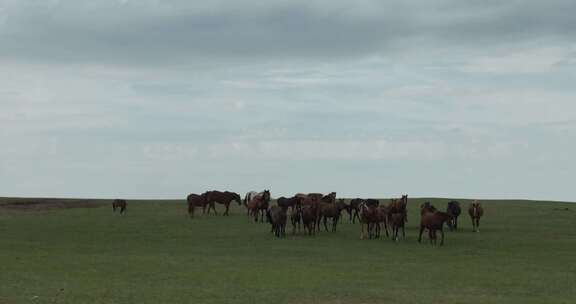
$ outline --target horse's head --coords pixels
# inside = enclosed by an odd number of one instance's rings
[[[238,205],[242,205],[242,200],[241,196],[237,193],[236,192],[232,192],[233,200],[237,201]]]
[[[262,197],[263,201],[268,202],[269,202],[271,197],[270,192],[270,190],[264,190],[262,194],[263,194]]]

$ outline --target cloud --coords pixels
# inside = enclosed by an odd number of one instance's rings
[[[544,4],[532,1],[517,1],[511,2],[491,1],[480,6],[477,2],[444,1],[435,4],[416,1],[360,1],[353,4],[342,1],[284,1],[263,3],[258,1],[217,1],[213,4],[184,1],[63,1],[41,2],[33,1],[6,2],[1,9],[3,29],[0,33],[0,57],[24,61],[61,62],[91,62],[139,65],[197,63],[210,59],[223,63],[240,59],[257,61],[262,59],[315,60],[389,53],[424,52],[426,48],[505,45],[515,41],[574,38],[576,23],[569,12],[576,9],[574,2],[562,0],[548,1]]]

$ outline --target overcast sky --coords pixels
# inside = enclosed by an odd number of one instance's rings
[[[270,189],[274,197],[301,192],[336,192],[343,197],[435,196],[481,198],[522,198],[576,201],[575,181],[576,161],[576,0],[524,1],[461,1],[303,0],[269,1],[244,0],[224,1],[0,0],[0,196],[115,197],[138,198],[183,198],[188,193],[220,188],[240,192]]]

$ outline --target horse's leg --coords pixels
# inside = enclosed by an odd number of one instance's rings
[[[364,223],[361,223],[361,230],[360,239],[363,239],[364,237]]]
[[[403,222],[402,225],[402,235],[404,240],[406,238],[405,231],[405,226]]]
[[[384,226],[386,234],[386,237],[389,238],[388,223],[388,222],[386,219],[384,222]]]
[[[444,233],[442,227],[440,228],[441,238],[440,246],[443,246],[444,242]]]
[[[429,241],[432,246],[433,244],[433,238],[434,238],[433,234],[432,229],[429,229],[428,231],[429,237]]]
[[[227,216],[228,216],[229,209],[230,203],[226,203],[228,204],[225,204],[225,209],[226,207],[224,214],[222,215]]]
[[[419,243],[421,243],[422,234],[424,230],[425,229],[423,225],[420,225],[419,235],[418,240]]]
[[[476,232],[479,232],[479,224],[480,218],[479,216],[476,220]]]

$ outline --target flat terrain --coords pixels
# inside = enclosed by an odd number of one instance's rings
[[[186,215],[185,201],[129,201],[127,215],[112,214],[110,201],[0,199],[0,255],[0,303],[355,303],[576,303],[576,204],[516,201],[483,201],[485,211],[480,233],[473,233],[468,215],[460,217],[460,232],[447,234],[445,247],[432,247],[427,243],[417,244],[418,207],[423,200],[411,199],[406,240],[395,243],[387,239],[359,240],[359,224],[342,223],[335,234],[323,232],[315,237],[296,235],[278,241],[269,232],[269,226],[249,221],[243,209],[235,205],[231,216],[199,216],[191,220]],[[431,200],[435,206],[444,209],[448,200]]]

